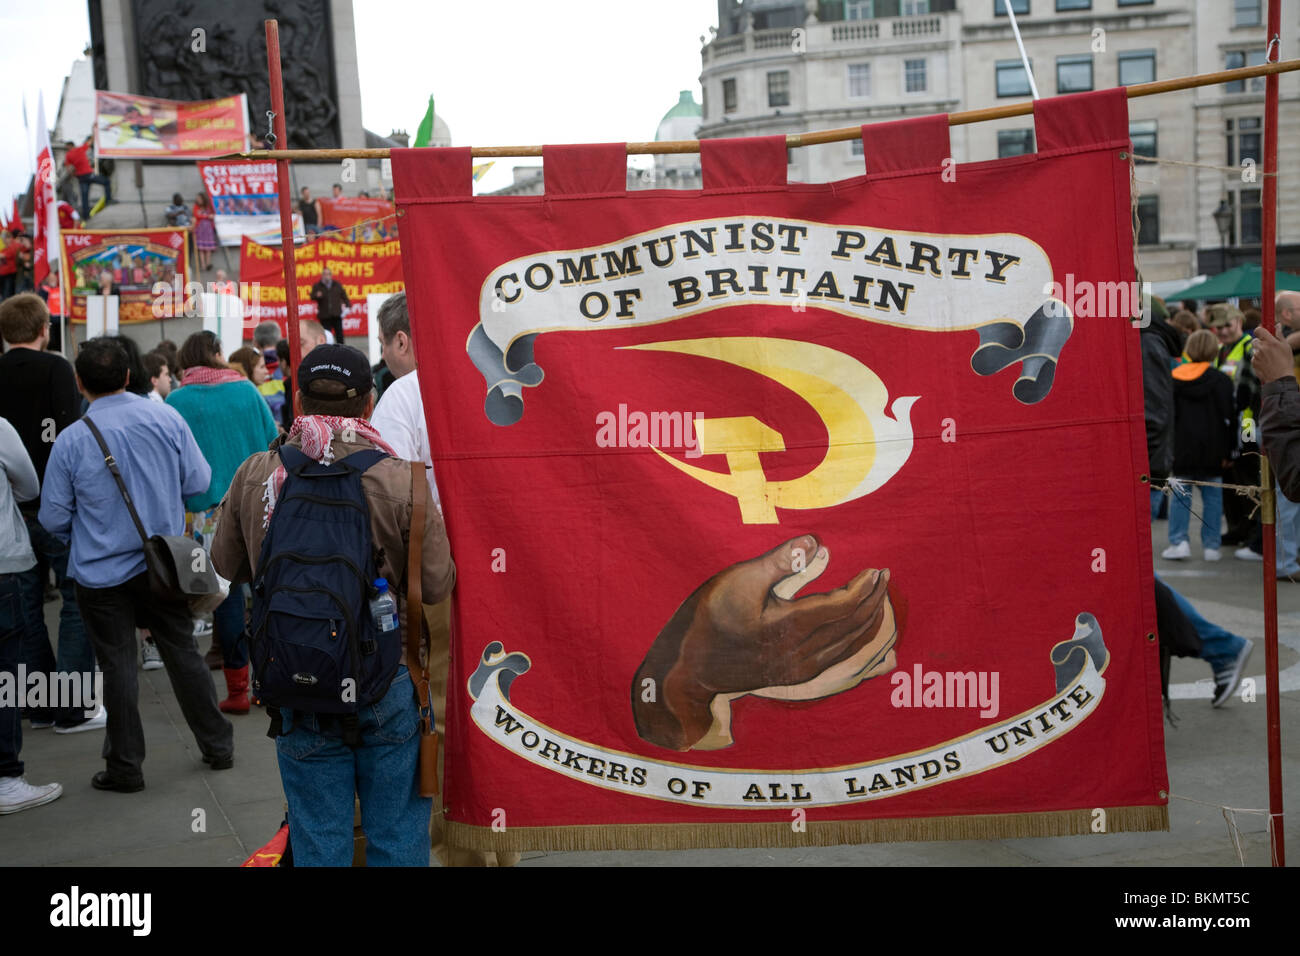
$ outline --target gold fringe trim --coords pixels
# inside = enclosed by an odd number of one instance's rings
[[[530,851],[678,850],[704,848],[744,848],[797,847],[890,842],[1004,839],[1092,834],[1094,810],[1077,810],[851,821],[805,821],[805,832],[795,832],[792,823],[775,822],[755,823],[609,825],[597,826],[511,827],[501,831],[449,820],[445,824],[445,841],[449,846],[480,851]],[[1105,808],[1105,832],[1169,831],[1167,805]]]

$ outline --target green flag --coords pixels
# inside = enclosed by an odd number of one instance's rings
[[[426,113],[418,128],[413,147],[428,147],[431,141],[434,123],[434,97],[430,95]]]

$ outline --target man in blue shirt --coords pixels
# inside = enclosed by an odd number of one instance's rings
[[[104,675],[104,704],[108,712],[105,771],[96,774],[91,783],[99,789],[133,792],[143,789],[144,736],[138,709],[135,627],[147,627],[155,638],[180,707],[206,761],[214,770],[233,767],[233,727],[218,710],[214,685],[195,644],[188,606],[182,594],[173,602],[158,601],[150,592],[142,541],[96,440],[83,420],[59,433],[47,464],[39,521],[52,535],[72,540],[67,575],[75,581],[79,607]],[[186,424],[174,409],[127,392],[130,360],[119,343],[103,338],[85,342],[74,363],[79,387],[90,404],[87,416],[95,422],[116,462],[148,534],[184,534],[183,497],[205,491],[212,475]]]

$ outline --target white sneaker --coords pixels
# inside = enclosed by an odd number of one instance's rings
[[[1171,545],[1161,553],[1161,558],[1167,560],[1180,560],[1189,558],[1191,555],[1190,545],[1188,541],[1183,541],[1179,543]]]
[[[41,786],[34,786],[28,783],[24,777],[0,778],[0,814],[14,813],[49,803],[61,797],[63,790],[60,784],[54,783]]]
[[[93,716],[81,723],[68,727],[55,726],[53,731],[57,734],[70,734],[106,728],[107,719],[106,710],[101,702]]]
[[[193,634],[196,639],[205,636],[211,636],[213,633],[213,626],[211,621],[200,618],[194,620],[194,630]]]
[[[1262,562],[1263,556],[1255,552],[1248,547],[1241,547],[1234,552],[1234,556],[1238,559],[1247,561]]]
[[[1221,549],[1210,549],[1208,548],[1204,550],[1204,561],[1215,562],[1221,560]]]
[[[164,667],[160,652],[155,642],[148,639],[142,640],[141,657],[141,669],[145,671],[151,671],[160,669]]]

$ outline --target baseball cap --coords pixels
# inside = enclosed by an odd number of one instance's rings
[[[368,358],[359,350],[351,346],[323,344],[315,348],[303,358],[301,368],[298,373],[299,387],[304,394],[323,400],[347,400],[371,391],[373,382]],[[327,380],[340,383],[346,387],[341,395],[322,395],[311,388],[312,382]]]
[[[1219,303],[1209,307],[1207,316],[1208,324],[1213,328],[1228,326],[1234,319],[1239,321],[1245,318],[1241,310],[1226,303]]]

